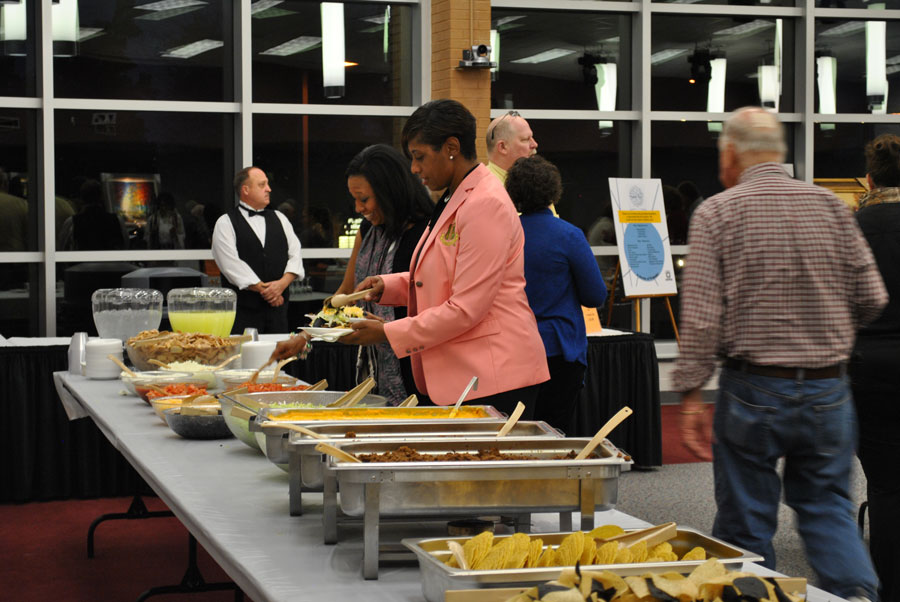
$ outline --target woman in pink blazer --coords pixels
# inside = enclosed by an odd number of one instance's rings
[[[544,348],[524,290],[523,230],[513,205],[501,182],[477,160],[475,147],[476,119],[464,106],[453,100],[436,100],[419,107],[407,121],[402,132],[402,145],[412,162],[411,169],[431,191],[446,190],[414,252],[409,272],[369,277],[358,285],[356,290],[375,289],[366,298],[385,305],[408,305],[408,317],[388,323],[369,320],[353,324],[355,332],[340,339],[343,343],[367,345],[387,340],[398,357],[410,356],[416,385],[435,405],[453,405],[473,376],[479,377],[478,388],[466,398],[510,412],[520,400],[527,406],[523,419],[532,415],[539,384],[549,378]]]

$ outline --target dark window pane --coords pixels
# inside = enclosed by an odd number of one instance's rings
[[[409,105],[412,101],[412,9],[404,5],[343,3],[344,56],[349,65],[343,68],[344,84],[341,90],[333,82],[323,83],[322,22],[320,2],[283,1],[268,9],[254,13],[252,21],[253,101],[260,102],[319,104],[328,103],[375,105]]]
[[[895,90],[900,78],[900,22],[892,21],[882,22],[851,21],[832,19],[816,19],[816,63],[815,110],[819,113],[894,113],[900,110],[900,101],[896,94],[888,95],[888,87],[893,83]],[[867,48],[871,48],[872,64],[867,59]],[[880,38],[880,45],[874,42]]]
[[[606,13],[535,11],[512,9],[494,9],[492,13],[492,28],[498,32],[495,39],[494,60],[499,56],[499,70],[492,75],[491,106],[497,108],[524,107],[528,108],[598,110],[600,94],[603,99],[603,110],[626,110],[631,108],[631,53],[631,16]]]
[[[63,228],[61,250],[78,250],[166,248],[209,248],[208,233],[223,208],[232,206],[231,178],[233,174],[233,115],[185,113],[56,111],[56,161],[55,170],[57,194],[72,200],[79,212]],[[180,232],[166,232],[154,237],[147,227],[148,216],[161,210],[167,222],[181,223]],[[162,193],[172,194],[177,218],[170,214],[157,197]]]
[[[794,21],[788,19],[714,16],[709,17],[656,15],[652,20],[652,53],[651,57],[652,105],[653,110],[703,111],[722,112],[750,105],[764,105],[785,112],[793,110],[793,69]],[[724,91],[717,93],[717,81]],[[724,81],[719,75],[724,68]]]
[[[32,175],[36,173],[36,111],[6,108],[0,110],[0,252],[37,251],[38,215],[38,196],[35,190]],[[60,201],[57,205],[57,217],[64,220],[71,212],[66,211],[67,203]]]
[[[868,0],[816,0],[815,5],[820,8],[835,8],[858,9],[869,9],[873,7]],[[900,9],[900,0],[887,0],[882,3],[884,9],[893,10]]]
[[[652,0],[656,2],[674,3],[707,4],[735,5],[758,6],[795,6],[795,0],[688,0],[686,3],[686,0]]]
[[[39,279],[39,264],[5,263],[0,263],[0,334],[5,337],[22,336],[33,337],[39,335],[39,317],[42,308],[37,294]]]
[[[78,3],[78,43],[57,42],[55,46],[54,73],[55,94],[60,97],[208,101],[228,101],[234,98],[232,72],[233,38],[231,2],[197,2],[181,8],[166,8],[163,3],[117,0],[113,1]]]
[[[17,3],[0,3],[0,75],[0,96],[33,96],[35,92],[35,11],[32,2],[24,2]]]
[[[693,122],[657,122],[652,125],[651,140],[651,177],[660,179],[665,191],[672,193],[669,187],[675,188],[680,194],[688,221],[700,198],[708,198],[724,189],[718,179],[717,123]],[[679,213],[676,202],[667,201],[667,216],[669,220],[670,236],[674,235],[671,226],[680,224],[680,217],[670,217],[671,212]],[[790,133],[792,128],[791,124],[786,124],[788,151],[785,163],[793,163],[793,142]]]
[[[814,145],[814,178],[865,178],[865,166],[864,149],[866,144],[881,134],[889,134],[900,135],[900,125],[896,124],[836,124],[823,128],[821,123],[815,126]]]
[[[529,120],[542,156],[556,165],[561,172],[563,187],[562,197],[557,206],[557,211],[562,218],[582,229],[587,236],[603,217],[611,217],[608,177],[631,177],[631,166],[630,161],[632,128],[630,122],[539,120]],[[594,240],[593,245],[604,244]]]

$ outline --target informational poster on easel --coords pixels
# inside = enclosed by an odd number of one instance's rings
[[[634,299],[635,323],[641,325],[639,299],[650,297],[665,297],[676,340],[680,341],[672,307],[668,297],[677,294],[676,282],[666,219],[661,181],[657,179],[642,179],[610,178],[609,181],[619,260],[612,286],[608,324],[612,316],[612,299],[615,295],[616,279],[621,276],[625,298]]]
[[[609,178],[609,182],[620,265],[620,271],[626,297],[645,297],[677,294],[676,282],[666,220],[661,183],[658,179]]]

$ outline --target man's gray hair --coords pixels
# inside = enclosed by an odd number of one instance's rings
[[[731,144],[738,155],[746,153],[778,153],[784,156],[787,150],[783,125],[779,121],[775,113],[760,107],[744,107],[735,111],[724,124],[723,132],[719,139],[718,144],[720,150]]]

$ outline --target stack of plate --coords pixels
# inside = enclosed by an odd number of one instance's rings
[[[103,338],[91,338],[85,345],[85,352],[84,375],[93,379],[114,379],[119,377],[121,370],[117,364],[110,360],[108,356],[112,355],[121,361],[123,357],[123,348],[121,339]]]

